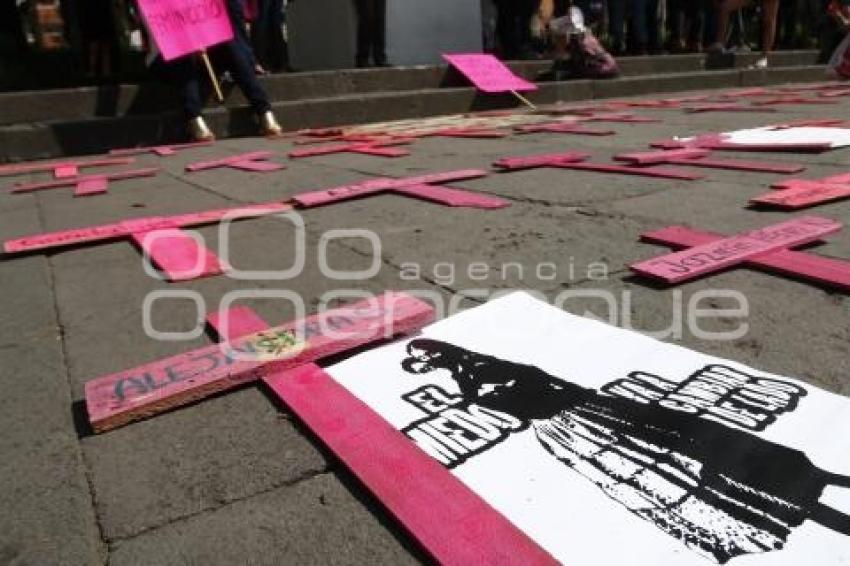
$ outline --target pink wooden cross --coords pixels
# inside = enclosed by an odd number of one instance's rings
[[[271,151],[257,151],[227,157],[210,161],[198,162],[192,164],[186,165],[186,170],[190,172],[200,171],[219,168],[230,168],[247,171],[258,172],[271,172],[285,169],[285,165],[269,161],[273,154]]]
[[[290,151],[288,155],[291,158],[300,158],[341,153],[352,153],[383,157],[401,157],[410,155],[410,151],[404,149],[400,149],[394,146],[410,144],[410,138],[398,138],[395,139],[377,142],[373,141],[333,144],[320,147],[312,147]]]
[[[308,208],[386,192],[390,192],[453,207],[492,209],[510,206],[505,200],[469,191],[440,186],[439,183],[484,177],[488,172],[481,170],[461,170],[400,179],[383,178],[296,195],[287,203],[277,201],[166,217],[145,217],[98,226],[35,235],[6,241],[3,247],[5,253],[12,254],[59,248],[86,243],[128,238],[144,251],[169,281],[182,281],[219,274],[228,269],[214,254],[179,228],[215,223],[225,218],[251,218],[289,211],[295,207]]]
[[[331,377],[317,363],[306,363],[291,369],[271,371],[262,377],[264,384],[352,471],[436,560],[444,564],[496,563],[507,555],[518,564],[550,565],[556,562],[519,529],[420,449],[373,410]],[[233,341],[246,335],[270,330],[269,325],[252,309],[240,305],[224,312],[212,313],[207,318],[208,325],[215,330],[222,341]],[[441,507],[440,520],[434,520],[433,502],[437,499],[451,500],[454,504]],[[416,489],[398,489],[409,484],[411,470],[415,470]]]
[[[791,179],[773,184],[772,188],[776,190],[755,197],[750,200],[751,204],[769,206],[791,210],[804,208],[842,199],[850,198],[850,174],[841,174],[817,180]]]
[[[684,108],[685,112],[690,113],[725,112],[776,112],[776,108],[760,106],[745,106],[735,102],[707,102],[690,106]]]
[[[198,142],[142,147],[118,149],[109,150],[111,155],[136,155],[146,153],[150,153],[162,157],[174,155],[178,152],[183,150],[188,149],[212,145],[214,141],[198,141]]]
[[[804,279],[850,292],[850,262],[796,251],[789,249],[818,241],[824,236],[838,231],[843,227],[840,223],[827,218],[807,216],[728,237],[714,233],[697,231],[684,226],[672,226],[640,235],[642,241],[664,245],[684,250],[633,264],[629,266],[636,273],[672,284],[686,281],[738,265],[745,265]]]
[[[775,97],[759,100],[752,102],[753,105],[760,106],[771,106],[787,104],[836,104],[838,101],[820,98],[809,98],[793,95],[786,94]]]
[[[53,181],[34,183],[19,183],[12,189],[11,193],[23,193],[74,186],[74,197],[91,196],[106,193],[110,182],[135,178],[155,176],[161,169],[157,167],[152,167],[106,174],[69,177]]]
[[[730,141],[724,134],[716,133],[710,133],[696,136],[687,140],[670,139],[651,142],[650,146],[655,148],[662,149],[699,148],[716,150],[752,152],[777,152],[800,153],[819,153],[832,149],[832,144],[816,142],[810,143],[779,143],[745,144]],[[783,129],[778,125],[776,129]]]
[[[667,164],[731,170],[787,174],[797,173],[805,169],[803,165],[724,159],[706,159],[712,154],[711,150],[699,148],[682,148],[664,151],[624,153],[616,155],[614,159],[627,162],[637,166]]]
[[[0,166],[0,176],[18,175],[23,174],[44,171],[52,171],[56,179],[64,179],[79,176],[81,168],[86,168],[119,165],[125,165],[133,163],[135,159],[129,158],[98,158],[89,160],[74,160],[17,164]]]
[[[578,120],[561,121],[515,126],[515,131],[520,134],[545,133],[550,133],[597,136],[607,136],[616,134],[615,130],[602,130],[586,128]]]
[[[568,152],[564,153],[549,154],[521,157],[510,157],[501,159],[495,162],[494,166],[504,171],[510,171],[523,170],[544,167],[549,167],[606,173],[632,175],[681,180],[696,180],[702,178],[702,175],[692,173],[686,170],[669,167],[640,167],[611,164],[584,162],[591,155],[583,152]]]
[[[434,320],[434,310],[430,305],[404,293],[388,292],[379,296],[359,301],[344,307],[326,310],[317,314],[272,328],[265,328],[218,345],[212,345],[135,368],[88,381],[85,386],[86,407],[93,430],[103,432],[210,396],[258,380],[265,375],[293,368],[379,341],[414,332]]]
[[[770,95],[772,94],[772,92],[762,87],[753,87],[751,88],[747,88],[725,91],[720,94],[719,97],[725,99],[737,99],[749,97],[758,97]]]

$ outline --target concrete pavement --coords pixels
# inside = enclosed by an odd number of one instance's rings
[[[127,240],[0,260],[0,288],[4,294],[0,334],[0,456],[0,564],[397,564],[427,560],[382,508],[296,419],[255,385],[101,435],[93,435],[87,427],[82,402],[85,381],[210,343],[203,337],[178,343],[149,339],[142,327],[142,303],[153,290],[199,291],[211,311],[228,292],[253,288],[293,290],[313,308],[324,293],[342,288],[379,292],[389,289],[422,290],[469,307],[496,290],[528,287],[552,299],[563,290],[606,289],[618,298],[618,323],[628,316],[635,329],[658,330],[670,326],[674,306],[702,290],[730,289],[742,292],[749,302],[748,334],[734,341],[706,341],[685,330],[679,344],[807,381],[846,395],[850,303],[845,295],[804,282],[741,268],[668,289],[631,276],[624,264],[656,255],[666,249],[637,241],[640,232],[678,223],[728,234],[788,219],[789,213],[748,210],[745,203],[782,176],[705,169],[703,181],[687,182],[539,168],[453,184],[511,200],[511,207],[495,211],[453,209],[389,194],[303,212],[307,231],[306,264],[302,275],[287,281],[239,281],[223,276],[170,285],[145,275],[139,252]],[[685,114],[680,110],[639,110],[664,121],[656,124],[610,124],[619,135],[601,138],[540,134],[485,140],[435,138],[416,141],[410,158],[389,159],[343,154],[292,161],[282,173],[257,174],[228,170],[184,174],[186,163],[248,150],[268,149],[283,157],[292,142],[248,138],[223,141],[166,159],[142,155],[138,163],[165,167],[160,176],[114,184],[107,195],[75,200],[67,188],[22,196],[0,191],[0,239],[152,215],[169,215],[274,199],[381,175],[402,176],[464,168],[486,168],[499,157],[573,150],[591,151],[599,161],[621,151],[646,149],[649,140],[807,118],[845,118],[850,110],[850,98],[822,106],[786,105],[776,113]],[[319,240],[330,229],[368,228],[381,236],[380,271],[368,280],[340,283],[323,275],[316,259]],[[292,227],[271,218],[236,223],[232,233],[233,263],[241,269],[286,268],[294,258]],[[802,163],[809,167],[797,177],[814,178],[850,171],[850,148],[816,155],[760,154],[751,158]],[[153,325],[162,330],[187,330],[196,324],[197,312],[190,300],[164,299],[153,308]],[[330,261],[335,269],[366,269],[371,262],[371,247],[362,238],[331,241]],[[249,301],[272,324],[290,319],[294,308],[281,300]],[[811,252],[850,260],[850,231],[845,230]],[[850,222],[850,200],[813,208],[807,212]],[[565,304],[570,312],[608,314],[598,298],[573,298]],[[214,251],[219,245],[216,226],[198,229]],[[706,325],[718,330],[737,326],[738,320],[721,317]],[[608,274],[602,281],[588,270],[600,264]],[[4,184],[43,177],[4,178]],[[709,308],[725,308],[724,300],[714,299]],[[484,262],[486,270],[470,269],[470,264]]]

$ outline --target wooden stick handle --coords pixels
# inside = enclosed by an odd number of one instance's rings
[[[516,91],[512,89],[511,93],[515,96],[523,103],[533,110],[537,110],[537,109],[536,105],[535,105],[525,97]]]
[[[209,59],[207,52],[204,49],[200,54],[209,75],[210,80],[214,88],[215,93],[217,99],[219,103],[224,103],[224,97],[220,86],[216,76],[212,65]]]

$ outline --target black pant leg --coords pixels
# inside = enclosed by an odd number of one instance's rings
[[[385,63],[387,59],[386,54],[386,0],[373,0],[373,8],[372,37],[372,55],[373,59],[376,64],[381,64]]]

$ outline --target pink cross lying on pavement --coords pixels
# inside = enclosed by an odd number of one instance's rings
[[[545,167],[549,167],[606,173],[644,176],[658,178],[685,180],[697,180],[703,176],[681,169],[666,167],[640,167],[611,164],[585,162],[591,155],[583,152],[567,152],[555,154],[546,154],[522,157],[510,157],[501,159],[495,162],[494,166],[504,171],[514,171]]]
[[[157,167],[152,167],[106,174],[69,177],[53,181],[34,183],[22,183],[15,185],[11,193],[23,193],[74,186],[74,197],[91,196],[106,193],[110,182],[135,178],[155,176],[161,169]]]
[[[135,159],[129,158],[99,158],[88,160],[72,160],[48,162],[43,162],[15,164],[0,166],[0,176],[17,175],[45,171],[52,171],[56,179],[65,179],[78,176],[81,168],[86,168],[119,165],[125,165],[133,163]]]
[[[148,255],[169,281],[183,281],[219,274],[228,269],[216,256],[180,228],[215,223],[225,218],[238,219],[259,217],[288,211],[294,208],[308,208],[388,192],[448,206],[484,209],[495,209],[509,206],[508,201],[487,195],[439,185],[446,182],[472,179],[486,176],[488,172],[481,170],[460,170],[399,179],[387,178],[371,179],[360,183],[294,195],[290,202],[269,202],[165,217],[161,216],[137,218],[109,224],[42,234],[6,241],[3,247],[5,254],[12,254],[59,248],[87,243],[129,238]]]
[[[410,144],[410,138],[398,138],[394,139],[381,141],[371,141],[335,144],[318,147],[313,147],[295,150],[289,152],[288,156],[294,159],[308,157],[341,153],[353,153],[383,157],[402,157],[410,155],[410,151],[404,149],[400,149],[394,146]]]
[[[827,218],[807,216],[728,237],[718,234],[693,230],[684,226],[672,226],[640,235],[642,241],[669,246],[675,249],[687,248],[681,251],[632,264],[630,268],[636,273],[672,284],[683,282],[738,265],[744,265],[811,281],[844,291],[850,291],[850,262],[792,250],[792,248],[819,241],[823,236],[837,232],[843,227],[840,223]]]
[[[800,172],[806,168],[802,165],[725,159],[707,159],[712,153],[710,149],[696,148],[683,148],[674,150],[626,153],[619,154],[614,157],[615,160],[628,162],[637,166],[667,164],[744,171],[789,174]]]
[[[214,141],[200,141],[187,143],[164,145],[130,148],[118,149],[109,150],[111,155],[136,155],[146,153],[151,153],[161,157],[174,155],[178,152],[183,150],[188,149],[212,145]]]
[[[186,170],[190,172],[221,168],[230,168],[247,171],[258,172],[270,172],[285,169],[285,165],[269,161],[273,154],[271,151],[257,151],[227,157],[210,161],[192,163],[186,166]]]
[[[771,206],[783,209],[800,209],[842,199],[850,198],[850,173],[826,177],[818,180],[790,179],[772,185],[773,191],[757,196],[750,200],[751,204]]]

